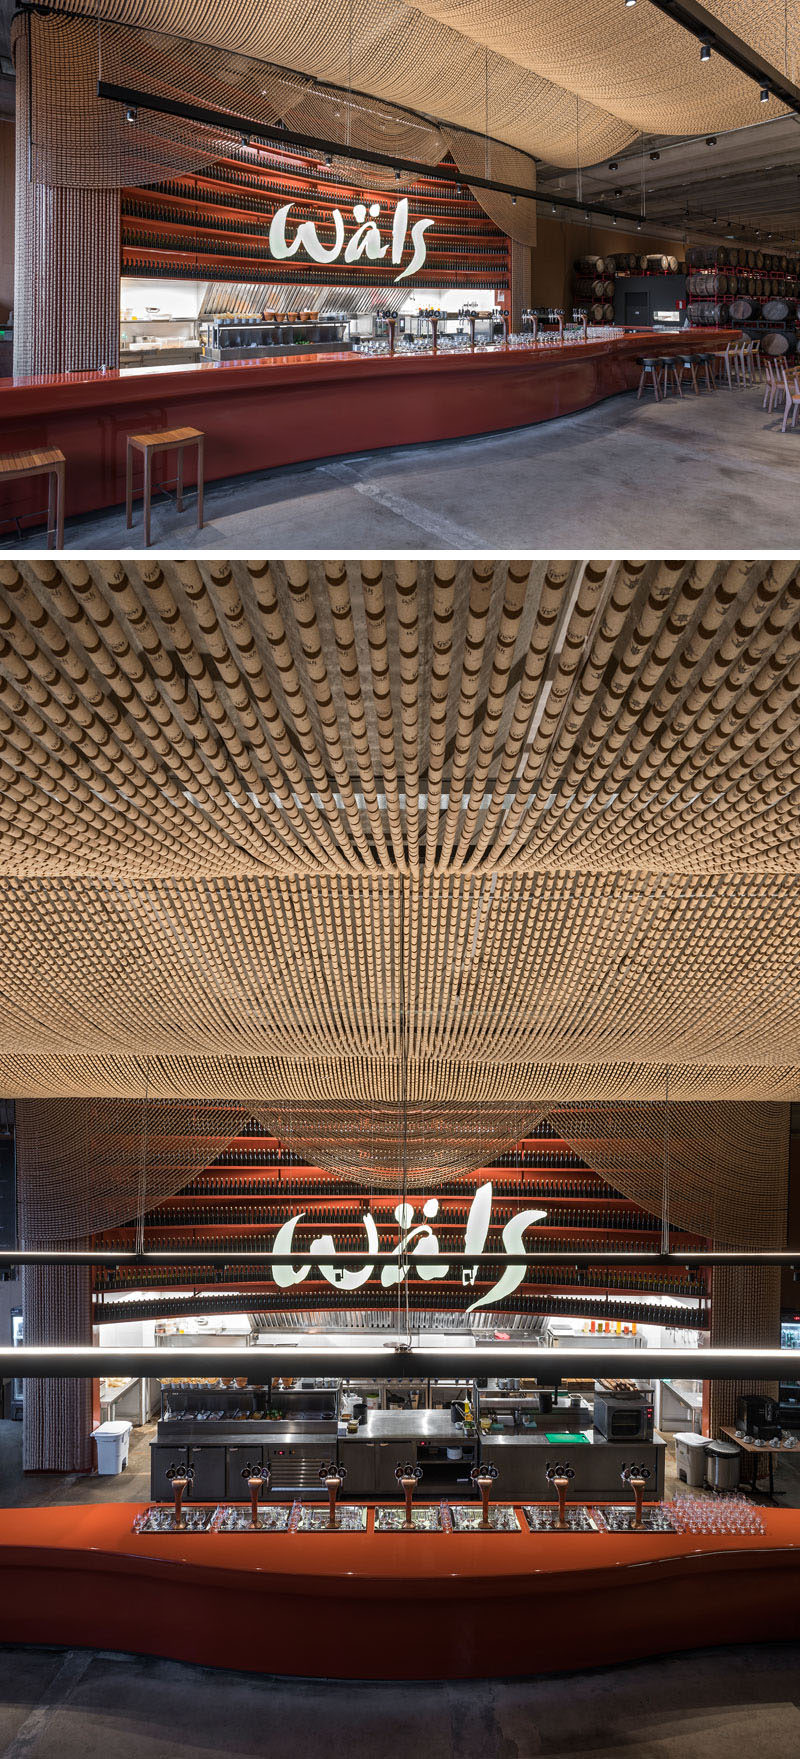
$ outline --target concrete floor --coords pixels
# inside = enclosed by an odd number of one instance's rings
[[[625,1666],[525,1680],[397,1685],[293,1681],[100,1652],[0,1648],[0,1759],[190,1759],[280,1759],[404,1759],[421,1749],[428,1759],[526,1759],[544,1755],[588,1759],[747,1759],[788,1759],[800,1751],[800,1644],[698,1651]]]
[[[672,397],[660,405],[627,393],[585,412],[513,432],[474,439],[360,454],[210,484],[207,494],[205,530],[197,532],[192,508],[179,516],[169,501],[154,505],[153,547],[182,551],[209,550],[284,553],[291,550],[454,552],[562,549],[660,552],[796,550],[800,541],[800,500],[797,495],[800,431],[780,434],[780,416],[764,413],[760,389]],[[120,552],[141,547],[141,523],[128,534],[122,508],[67,524],[66,549]],[[1,548],[41,547],[41,531],[24,541],[5,536]]]

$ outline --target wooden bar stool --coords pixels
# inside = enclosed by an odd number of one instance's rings
[[[639,384],[637,391],[637,400],[641,398],[643,391],[647,386],[648,380],[652,387],[656,402],[661,399],[657,361],[654,357],[646,357],[638,359],[641,369]],[[474,320],[470,320],[472,324],[472,336],[474,345]]]
[[[28,451],[15,454],[0,455],[0,483],[31,476],[48,475],[47,547],[52,548],[55,542],[57,548],[62,549],[64,540],[64,517],[65,457],[58,448],[38,451]]]
[[[662,395],[666,398],[670,388],[670,381],[682,399],[683,394],[682,387],[682,373],[679,369],[676,357],[669,355],[660,358],[659,363],[662,374]]]
[[[144,545],[149,548],[151,540],[151,510],[153,457],[174,448],[177,452],[176,503],[178,511],[183,511],[183,483],[184,449],[187,445],[197,445],[197,524],[199,529],[203,529],[203,499],[204,435],[201,431],[190,428],[181,428],[173,430],[164,430],[158,433],[129,435],[127,441],[126,474],[126,525],[129,530],[133,524],[133,451],[140,451],[143,456],[144,473],[143,496],[144,522]]]

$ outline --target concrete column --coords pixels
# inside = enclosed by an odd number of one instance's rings
[[[17,79],[15,246],[15,324],[14,369],[17,374],[59,373],[117,367],[119,356],[120,197],[117,189],[50,186],[37,180],[38,160],[45,155],[47,130],[60,128],[60,111],[47,104],[47,67],[40,64],[46,51],[36,34],[30,56],[29,14],[15,23],[13,36]]]

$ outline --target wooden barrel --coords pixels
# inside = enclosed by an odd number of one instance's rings
[[[723,327],[728,324],[730,316],[729,307],[725,304],[709,301],[699,301],[688,304],[687,311],[689,321],[692,326],[710,327]]]
[[[733,299],[730,305],[730,313],[732,321],[741,323],[751,320],[754,316],[758,309],[755,301],[746,296],[740,295]]]
[[[764,354],[775,357],[785,356],[790,350],[790,339],[784,331],[775,330],[765,332],[761,340],[761,350]]]
[[[575,290],[578,297],[583,298],[601,299],[604,291],[604,282],[599,276],[591,280],[578,280],[575,284]]]
[[[604,265],[606,274],[611,275],[615,274],[617,266],[617,259],[614,255],[605,257],[605,263]]]
[[[603,307],[603,321],[610,323],[613,321],[614,315],[614,307],[612,302],[606,302]]]
[[[765,300],[762,309],[762,316],[767,323],[778,324],[784,323],[790,313],[787,301],[781,298],[773,297]]]
[[[589,276],[602,275],[606,266],[605,259],[599,256],[588,255],[582,258],[576,259],[574,266],[576,273]]]
[[[596,302],[589,309],[589,314],[591,321],[600,324],[603,320],[604,307],[602,302]]]

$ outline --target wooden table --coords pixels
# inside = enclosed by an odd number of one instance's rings
[[[742,1440],[732,1426],[722,1426],[722,1434],[735,1443],[743,1453],[752,1456],[752,1475],[749,1488],[755,1492],[758,1477],[757,1462],[759,1457],[768,1457],[769,1477],[769,1495],[774,1498],[774,1463],[773,1456],[778,1453],[790,1454],[800,1459],[800,1444],[772,1443],[758,1444]]]

